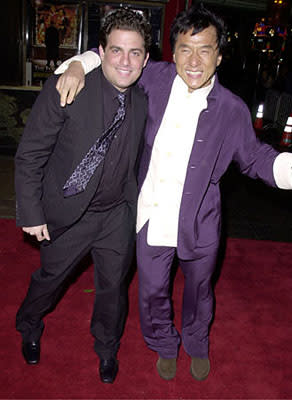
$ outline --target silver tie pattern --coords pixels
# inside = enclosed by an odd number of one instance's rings
[[[104,158],[113,140],[115,133],[121,125],[125,117],[125,94],[119,93],[118,97],[119,103],[119,107],[110,126],[106,129],[102,135],[89,150],[85,156],[73,172],[72,174],[66,182],[63,188],[64,197],[70,197],[84,191],[88,183],[98,166]]]

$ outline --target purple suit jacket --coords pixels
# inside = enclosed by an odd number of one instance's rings
[[[241,172],[253,178],[260,178],[269,185],[276,186],[273,175],[273,162],[278,153],[271,147],[258,141],[253,129],[249,110],[242,100],[221,85],[216,77],[214,86],[208,97],[208,107],[200,114],[194,143],[188,165],[187,172],[180,209],[178,239],[178,256],[183,259],[193,259],[196,248],[206,249],[218,245],[221,227],[221,204],[219,182],[231,162],[235,161],[238,165]],[[145,144],[140,165],[139,178],[139,186],[141,187],[146,176],[151,156],[154,140],[162,120],[176,73],[175,64],[163,62],[156,63],[150,62],[144,70],[139,82],[148,96],[148,119],[145,134]]]

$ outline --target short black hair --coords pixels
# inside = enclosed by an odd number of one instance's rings
[[[151,32],[151,25],[143,15],[142,13],[133,10],[125,7],[122,7],[109,12],[104,18],[102,22],[101,27],[99,34],[99,42],[101,46],[105,49],[107,44],[107,39],[112,30],[118,29],[123,30],[135,31],[141,35],[144,40],[145,51],[148,52],[150,48],[151,44],[152,37]]]
[[[193,28],[192,36],[193,35],[202,31],[210,26],[214,26],[216,30],[217,34],[217,42],[220,54],[224,51],[227,43],[227,29],[225,24],[222,18],[207,8],[201,3],[197,5],[193,5],[187,10],[183,11],[177,15],[172,24],[170,34],[170,43],[173,54],[175,50],[175,45],[177,40],[178,34],[182,33],[186,33]]]

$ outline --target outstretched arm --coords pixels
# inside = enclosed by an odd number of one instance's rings
[[[56,87],[60,95],[60,103],[63,108],[67,104],[71,104],[75,98],[84,86],[85,82],[85,74],[96,68],[100,65],[100,57],[96,52],[92,51],[88,51],[80,55],[75,56],[67,60],[63,63],[56,69],[55,74],[62,74],[59,78]]]

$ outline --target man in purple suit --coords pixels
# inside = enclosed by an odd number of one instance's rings
[[[139,82],[148,96],[149,104],[144,150],[141,160],[139,178],[140,192],[138,202],[137,235],[137,252],[139,283],[139,302],[142,332],[148,347],[158,353],[157,370],[162,379],[174,379],[180,341],[191,360],[190,371],[193,378],[200,380],[206,379],[210,371],[209,350],[209,328],[213,313],[213,297],[211,278],[215,267],[219,244],[221,220],[220,179],[232,161],[237,164],[241,172],[253,178],[260,178],[268,184],[285,189],[292,189],[292,154],[286,153],[279,154],[272,148],[258,141],[253,130],[249,110],[242,100],[220,85],[215,71],[221,62],[223,49],[226,42],[224,21],[201,5],[178,14],[173,23],[170,37],[174,63],[148,63]],[[183,300],[181,336],[173,324],[169,289],[170,270],[176,253],[185,278]],[[62,103],[70,102],[83,85],[83,71],[78,63],[73,63],[71,72],[67,71],[58,84]],[[99,57],[91,51],[79,58],[86,69]]]

